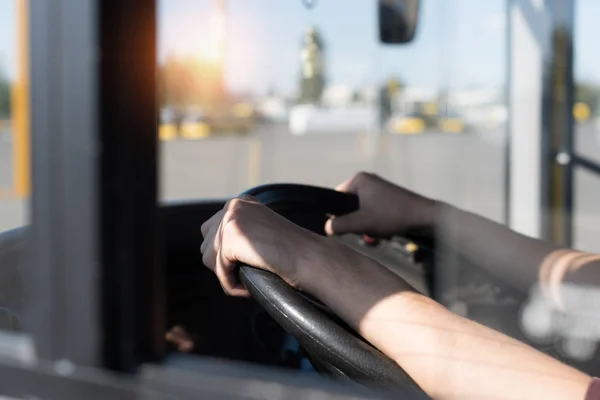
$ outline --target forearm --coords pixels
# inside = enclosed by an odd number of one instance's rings
[[[582,399],[589,381],[589,377],[499,333],[455,315],[433,301],[416,293],[400,278],[371,260],[341,248],[339,255],[328,259],[338,259],[337,264],[324,269],[319,268],[306,288],[331,308],[371,343],[399,363],[427,393],[436,398],[460,398],[470,396],[474,398],[507,398]]]
[[[507,227],[477,215],[463,211],[441,202],[436,205],[433,231],[436,239],[437,250],[442,258],[446,256],[454,257],[458,254],[467,262],[482,268],[524,291],[528,290],[538,279],[540,267],[549,256],[558,251],[560,247],[549,242],[528,237],[511,230]]]

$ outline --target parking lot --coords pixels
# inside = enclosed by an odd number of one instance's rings
[[[445,134],[435,132],[412,136],[396,135],[382,137],[378,146],[363,134],[317,134],[302,136],[291,136],[284,125],[263,125],[247,136],[223,136],[194,141],[173,141],[161,143],[160,198],[165,201],[211,198],[235,195],[248,187],[267,182],[299,182],[331,187],[361,170],[372,171],[416,191],[448,202],[498,221],[503,221],[504,199],[504,156],[501,130],[490,132],[471,132],[463,135]],[[600,179],[585,172],[577,171],[576,176],[576,243],[581,248],[600,251]],[[0,231],[27,222],[26,208],[23,201],[11,197],[9,190],[12,183],[12,147],[9,133],[0,134]],[[600,147],[591,125],[582,125],[577,130],[577,147],[584,154],[596,160],[600,159]],[[367,148],[375,149],[371,154]]]

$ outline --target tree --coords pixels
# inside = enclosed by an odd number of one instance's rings
[[[159,66],[158,75],[159,99],[161,106],[169,106],[179,108],[190,106],[199,106],[205,109],[219,104],[225,95],[223,84],[223,71],[221,66],[212,64],[193,57],[183,58],[168,57],[166,61]]]
[[[405,85],[403,81],[399,78],[395,76],[391,76],[393,77],[389,78],[388,83],[387,82],[388,89],[392,95],[394,95],[400,92],[404,89]]]
[[[0,119],[6,119],[10,118],[11,112],[11,86],[4,69],[0,68]]]

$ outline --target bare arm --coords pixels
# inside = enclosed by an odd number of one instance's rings
[[[377,236],[385,237],[396,234],[411,234],[419,236],[431,236],[435,238],[437,249],[441,256],[462,257],[471,264],[484,269],[525,292],[541,278],[542,282],[551,276],[555,284],[565,279],[574,282],[600,285],[600,256],[560,247],[548,242],[527,237],[483,217],[460,210],[447,204],[429,199],[394,185],[374,175],[362,173],[339,186],[338,190],[357,194],[360,199],[361,206],[357,212],[330,220],[327,226],[328,234],[350,233],[368,233]]]
[[[549,242],[528,237],[511,230],[507,227],[472,213],[464,211],[437,201],[432,212],[434,213],[432,230],[435,235],[436,243],[441,251],[458,254],[472,264],[484,269],[523,291],[528,291],[530,287],[536,283],[551,284],[557,285],[564,281],[600,285],[600,256],[571,249],[564,248]]]
[[[546,258],[560,248],[548,242],[534,239],[517,233],[505,226],[471,213],[463,211],[443,203],[436,203],[433,229],[436,241],[442,252],[457,253],[470,263],[482,268],[499,277],[521,290],[526,291],[538,280],[539,269]]]
[[[337,260],[335,264],[328,266],[325,275],[322,268],[317,269],[305,268],[309,273],[301,279],[304,286],[329,306],[368,340],[393,359],[432,397],[442,399],[450,398],[555,399],[583,399],[590,381],[590,377],[498,332],[453,314],[435,302],[413,291],[403,280],[371,260],[339,247],[335,257],[328,256],[326,260]],[[327,251],[331,252],[332,247],[328,244]]]
[[[240,262],[277,273],[293,286],[304,289],[318,297],[366,339],[397,362],[431,397],[443,399],[449,398],[556,399],[583,399],[590,381],[590,377],[506,336],[453,314],[435,302],[417,293],[402,279],[377,263],[330,238],[322,237],[301,228],[254,201],[235,199],[202,226],[204,241],[201,248],[204,264],[215,272],[227,294],[246,297],[249,293],[237,279],[236,264]]]

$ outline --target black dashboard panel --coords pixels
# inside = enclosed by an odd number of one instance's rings
[[[166,268],[167,316],[168,330],[178,325],[186,329],[195,344],[191,353],[270,365],[280,365],[285,362],[280,355],[285,333],[254,301],[226,296],[213,273],[203,266],[200,248],[203,239],[200,228],[203,222],[223,208],[226,199],[191,203],[182,203],[163,205],[161,212],[163,226],[165,249],[164,264]]]

